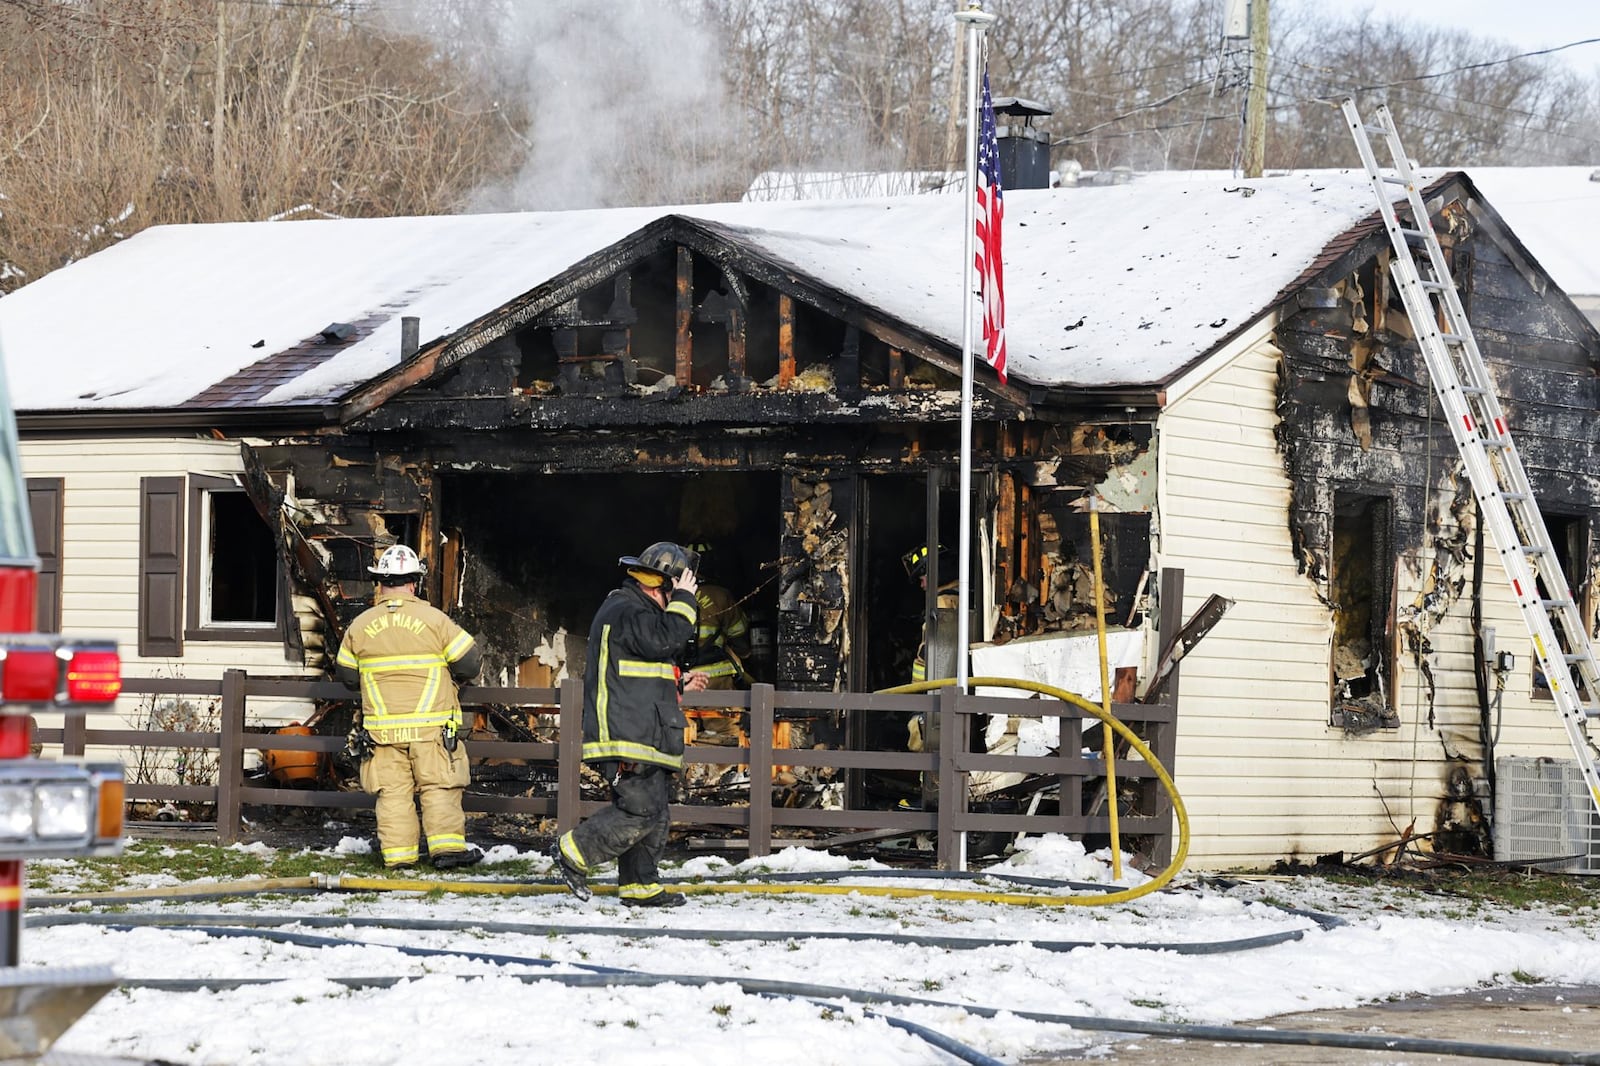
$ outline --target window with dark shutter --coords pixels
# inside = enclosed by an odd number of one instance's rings
[[[184,503],[186,479],[178,477],[148,477],[141,479],[141,518],[138,622],[138,654],[147,657],[182,656]]]
[[[193,474],[188,478],[186,640],[281,641],[280,586],[284,584],[273,534],[246,493],[232,478]]]
[[[58,633],[61,628],[61,595],[64,480],[60,478],[27,478],[26,487],[36,551],[39,561],[36,627],[40,633]]]

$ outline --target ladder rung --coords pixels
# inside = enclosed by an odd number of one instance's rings
[[[1479,396],[1488,395],[1490,390],[1478,386],[1462,385],[1458,387],[1463,394],[1470,396]]]
[[[1464,345],[1466,342],[1466,335],[1454,333],[1441,332],[1439,336],[1442,341],[1449,344]]]
[[[1402,185],[1402,186],[1411,184],[1405,178],[1391,175],[1382,175],[1381,180],[1388,184]]]
[[[1380,135],[1387,136],[1388,132],[1388,128],[1381,125],[1363,124],[1361,127],[1363,131],[1371,135]]]
[[[1530,498],[1529,494],[1518,492],[1502,492],[1499,494],[1505,502],[1527,502]]]
[[[1522,551],[1525,556],[1540,556],[1548,554],[1550,549],[1544,547],[1528,545],[1522,547]]]
[[[1424,279],[1419,279],[1422,287],[1426,290],[1438,292],[1446,291],[1452,287],[1441,282]]]
[[[1542,599],[1539,601],[1541,605],[1547,612],[1559,609],[1563,609],[1576,606],[1571,598],[1564,598],[1562,599]]]
[[[1418,229],[1401,227],[1400,231],[1403,236],[1413,239],[1422,240],[1429,236],[1429,232]]]

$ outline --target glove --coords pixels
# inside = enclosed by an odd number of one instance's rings
[[[358,764],[372,756],[374,749],[374,743],[371,736],[359,721],[353,724],[347,735],[344,753],[349,759]]]

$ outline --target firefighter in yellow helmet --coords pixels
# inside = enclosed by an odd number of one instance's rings
[[[623,585],[610,593],[597,612],[589,634],[584,690],[582,757],[611,785],[612,803],[560,837],[550,851],[556,870],[577,897],[589,900],[588,873],[611,859],[618,860],[618,896],[629,907],[672,907],[684,904],[684,894],[666,891],[657,880],[659,863],[668,841],[671,778],[683,765],[685,719],[679,704],[680,690],[703,691],[707,678],[696,671],[682,676],[678,663],[695,632],[698,616],[696,567],[699,559],[674,542],[657,542],[639,554],[618,559],[626,574]]]
[[[472,637],[445,614],[417,597],[415,588],[424,571],[416,552],[397,544],[387,549],[370,570],[376,583],[375,604],[349,624],[334,665],[338,679],[362,692],[361,726],[371,738],[371,754],[359,765],[362,789],[376,795],[377,830],[383,863],[387,868],[413,867],[421,858],[415,796],[419,794],[428,858],[437,869],[467,866],[479,861],[483,853],[467,845],[461,794],[470,781],[470,767],[464,743],[459,738],[461,713],[456,686],[478,676],[482,656]]]
[[[702,582],[695,593],[699,614],[695,639],[689,658],[690,669],[706,674],[708,691],[724,691],[747,687],[750,679],[743,663],[750,653],[749,624],[746,614],[732,593],[721,585]],[[689,721],[687,740],[694,744],[702,729],[720,736],[732,735],[742,745],[746,735],[740,724],[741,712],[731,709],[697,708],[685,712]],[[686,545],[686,550],[698,556],[701,562],[696,577],[705,577],[712,548],[707,542]]]
[[[959,590],[952,553],[941,544],[936,549],[940,577],[946,579],[941,581],[936,596],[935,608],[954,610],[959,606]],[[924,544],[903,555],[902,561],[909,576],[925,590],[927,586],[929,550]],[[927,656],[927,623],[925,618],[921,638],[912,670],[912,682],[928,681]]]

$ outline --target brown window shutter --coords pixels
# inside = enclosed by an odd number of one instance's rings
[[[27,478],[26,485],[36,551],[40,561],[36,626],[38,632],[57,633],[61,628],[61,593],[64,478]]]
[[[138,655],[148,657],[174,657],[182,655],[183,547],[185,479],[177,477],[149,477],[141,479],[141,522],[138,621]]]

